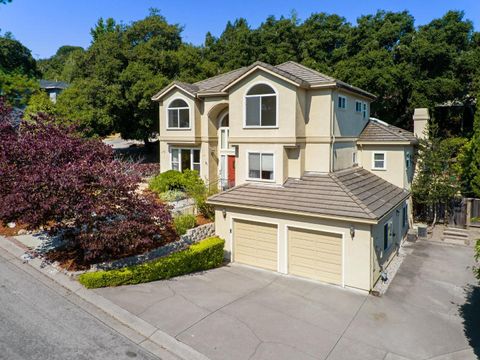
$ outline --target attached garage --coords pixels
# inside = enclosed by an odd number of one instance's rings
[[[234,252],[233,250],[234,261],[240,263],[276,271],[277,269],[277,246],[278,230],[277,225],[265,223],[235,219],[233,224]]]
[[[354,168],[326,174],[307,173],[300,179],[289,179],[281,186],[271,186],[247,183],[211,197],[209,203],[215,205],[215,220],[216,234],[225,239],[226,255],[231,261],[327,283],[370,291],[378,279],[380,267],[387,259],[377,254],[377,248],[383,244],[383,230],[385,221],[392,219],[397,236],[392,242],[401,243],[408,227],[400,228],[401,210],[409,196],[408,192],[361,168]]]
[[[306,229],[296,228],[288,228],[288,271],[290,274],[339,285],[343,285],[343,273],[342,269],[343,259],[343,243],[342,235]]]

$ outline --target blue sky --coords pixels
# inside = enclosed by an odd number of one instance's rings
[[[256,27],[269,15],[289,15],[294,8],[301,20],[307,18],[311,13],[318,12],[336,13],[344,17],[353,24],[360,15],[373,13],[380,9],[396,11],[407,10],[416,18],[416,25],[425,24],[434,18],[441,17],[448,9],[463,10],[467,18],[473,21],[476,31],[480,30],[480,0],[363,0],[298,0],[294,1],[274,0],[104,0],[14,0],[9,4],[0,6],[0,28],[2,33],[9,31],[29,49],[37,59],[52,56],[61,45],[76,45],[87,47],[91,40],[89,30],[96,22],[99,17],[112,17],[117,20],[126,23],[146,17],[149,7],[157,7],[170,23],[178,23],[184,27],[183,37],[185,41],[197,44],[203,43],[206,32],[210,31],[216,36],[220,35],[227,21],[240,17],[245,17],[251,26]]]

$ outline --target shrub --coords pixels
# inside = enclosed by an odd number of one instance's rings
[[[220,266],[223,261],[224,254],[223,250],[225,241],[217,237],[213,237],[202,241],[191,246],[187,249],[153,261],[138,265],[132,266],[117,270],[101,271],[90,273],[86,273],[79,276],[79,282],[88,288],[95,288],[111,286],[116,286],[149,282],[157,280],[166,279],[194,272],[211,269]]]
[[[165,192],[159,194],[160,199],[166,202],[169,202],[178,201],[186,198],[186,196],[185,192],[178,190],[169,190]]]
[[[149,181],[149,187],[150,190],[159,194],[170,190],[174,190],[185,191],[185,181],[184,176],[181,172],[174,170],[170,170],[163,173],[159,174]]]
[[[189,214],[182,214],[174,217],[174,226],[176,231],[178,235],[184,235],[187,231],[187,230],[192,228],[195,227],[196,223],[196,219],[195,215]]]
[[[88,264],[136,254],[175,240],[176,236],[168,207],[157,202],[153,196],[142,196],[135,192],[140,179],[134,165],[116,160],[112,149],[98,140],[81,138],[75,128],[55,124],[55,119],[41,113],[28,122],[22,122],[18,129],[14,128],[4,115],[0,116],[0,205],[0,222],[22,222],[32,229],[55,223],[51,231],[52,235],[60,233],[70,241],[69,252],[75,254],[75,260],[81,264]]]

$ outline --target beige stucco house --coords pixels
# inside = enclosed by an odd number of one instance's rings
[[[208,200],[216,209],[216,233],[226,240],[226,252],[232,261],[283,273],[364,290],[371,290],[378,279],[383,266],[388,263],[406,234],[410,223],[409,191],[413,173],[412,161],[416,137],[411,133],[370,117],[370,103],[376,98],[372,94],[293,62],[288,62],[275,66],[258,62],[252,65],[192,84],[174,82],[151,98],[159,103],[160,135],[160,171],[195,169],[208,184],[222,191]]]

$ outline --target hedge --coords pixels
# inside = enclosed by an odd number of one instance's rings
[[[99,271],[80,275],[77,280],[87,288],[95,288],[133,284],[137,284],[170,278],[199,271],[211,269],[219,266],[223,263],[224,253],[224,240],[217,237],[211,237],[191,246],[187,249],[153,261],[116,270]]]

